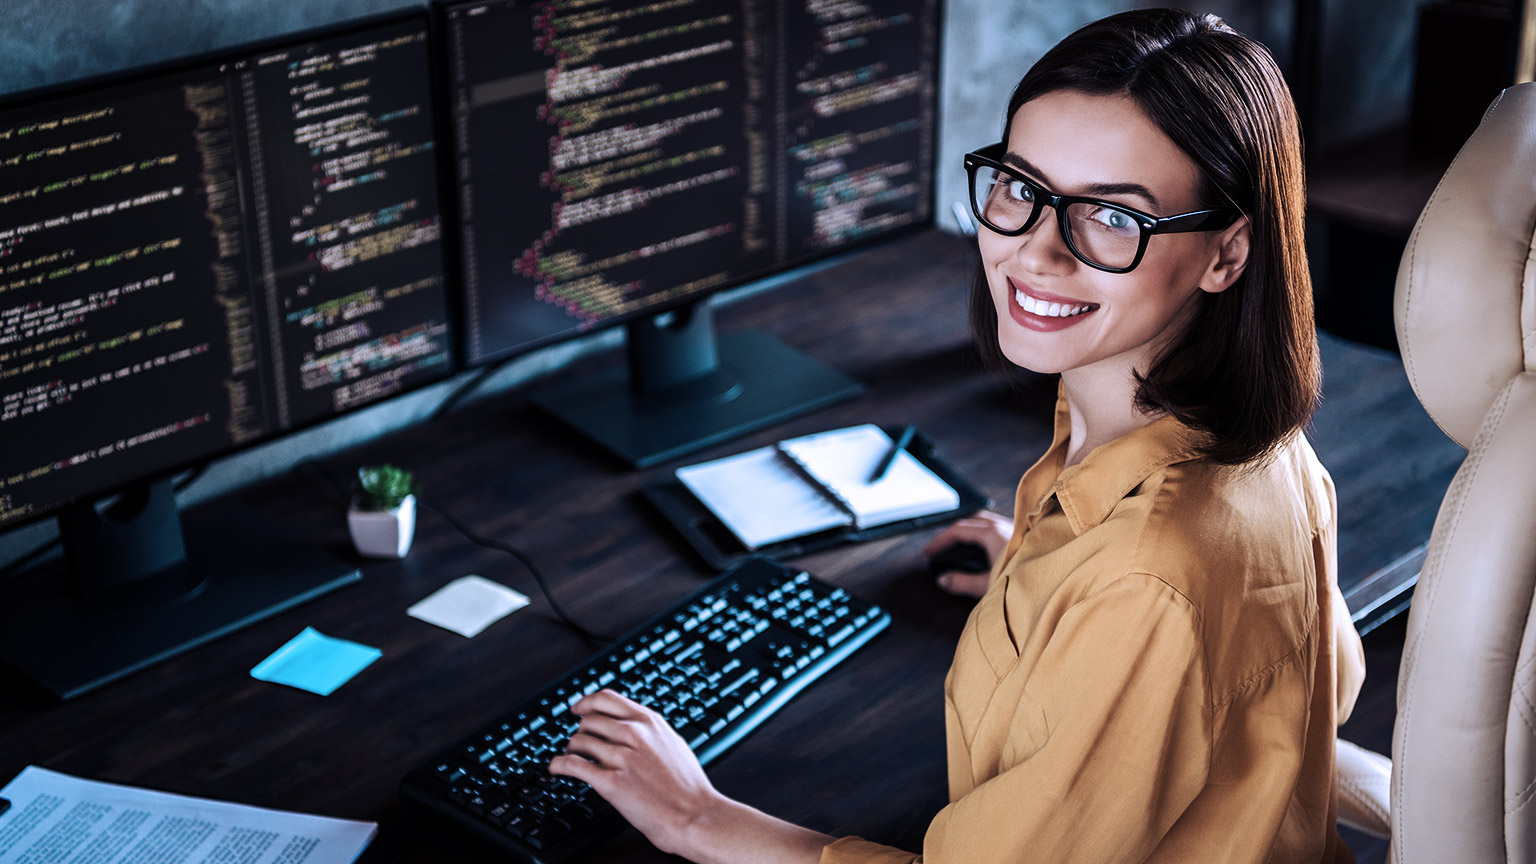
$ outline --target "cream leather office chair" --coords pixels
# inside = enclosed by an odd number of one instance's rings
[[[1395,317],[1404,364],[1420,402],[1445,432],[1470,450],[1442,501],[1410,612],[1398,685],[1398,710],[1391,762],[1340,741],[1341,821],[1391,833],[1391,862],[1435,864],[1536,861],[1536,509],[1536,129],[1536,83],[1506,89],[1458,155],[1426,206],[1409,240],[1397,281]],[[1390,776],[1390,806],[1379,794]]]

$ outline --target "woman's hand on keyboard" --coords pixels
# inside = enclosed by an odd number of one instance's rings
[[[706,776],[693,751],[658,713],[607,688],[584,697],[571,708],[581,719],[580,726],[570,740],[566,753],[551,760],[549,773],[572,776],[589,784],[661,850],[678,855],[689,824],[720,797]]]
[[[582,719],[564,754],[550,761],[550,774],[572,776],[589,784],[660,850],[706,864],[759,862],[777,864],[819,861],[821,850],[832,838],[792,825],[727,798],[715,790],[688,745],[659,714],[613,691],[603,689],[583,698],[571,708]]]

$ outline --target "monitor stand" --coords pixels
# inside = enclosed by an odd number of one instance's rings
[[[864,391],[859,382],[789,347],[761,331],[733,331],[716,340],[710,307],[702,300],[671,312],[629,323],[627,330],[628,368],[613,368],[533,395],[534,402],[635,468],[649,467],[853,397]]]
[[[0,588],[0,659],[59,699],[68,700],[362,578],[357,568],[275,525],[237,502],[221,502],[179,515],[169,479],[129,487],[113,505],[100,511],[90,503],[73,504],[58,515],[65,556],[30,570]]]

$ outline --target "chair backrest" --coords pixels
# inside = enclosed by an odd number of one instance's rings
[[[1409,240],[1398,276],[1395,315],[1403,360],[1416,394],[1437,424],[1470,451],[1442,501],[1410,612],[1399,681],[1397,722],[1393,747],[1391,861],[1409,864],[1536,862],[1536,620],[1532,616],[1536,585],[1536,271],[1536,83],[1508,88],[1487,113],[1434,192]]]

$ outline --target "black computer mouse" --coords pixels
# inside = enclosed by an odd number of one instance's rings
[[[991,561],[984,547],[974,542],[961,541],[952,544],[939,551],[928,560],[931,573],[936,576],[945,572],[956,571],[972,573],[988,572],[991,568]]]

